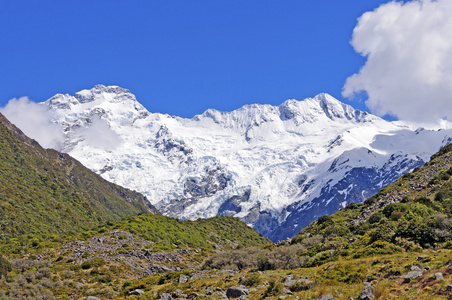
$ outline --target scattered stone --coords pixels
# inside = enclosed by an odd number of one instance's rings
[[[212,295],[214,293],[214,289],[213,291],[212,287],[208,287],[206,291],[205,295],[208,296]]]
[[[177,290],[173,291],[172,296],[174,298],[178,298],[182,293],[183,292],[179,289],[175,289]]]
[[[375,298],[374,293],[375,288],[371,283],[365,282],[364,284],[364,288],[360,295],[358,296],[358,300],[370,300]]]
[[[413,266],[409,269],[412,271],[422,271],[422,268],[421,270],[419,266]]]
[[[178,281],[179,281],[180,284],[182,284],[188,281],[189,279],[189,277],[185,275],[181,274]]]
[[[452,291],[452,284],[448,284],[446,287],[446,291]]]
[[[85,300],[101,300],[101,299],[94,296],[88,296],[83,298]]]
[[[403,278],[404,278],[404,283],[409,283],[412,279],[416,279],[422,276],[425,270],[421,270],[418,266],[413,266],[412,268],[411,266],[411,271],[406,274]]]
[[[128,295],[143,295],[146,293],[142,290],[140,289],[136,289],[134,290],[129,292]]]
[[[249,294],[249,290],[243,286],[239,286],[235,287],[232,287],[228,288],[226,292],[226,296],[229,298],[238,298],[242,296],[242,295],[246,295],[245,296]]]
[[[417,260],[424,262],[428,262],[432,259],[427,255],[421,255],[417,257]]]
[[[316,300],[330,300],[334,298],[332,295],[328,294],[324,295],[322,295],[315,299]]]
[[[431,278],[430,276],[429,281],[440,280],[444,278],[442,273],[438,272],[439,273],[435,273]]]
[[[157,298],[157,299],[166,300],[171,300],[173,299],[171,295],[167,293],[162,293],[164,294],[159,294]]]
[[[196,297],[199,295],[195,292],[188,294],[186,298],[189,299],[191,299]]]

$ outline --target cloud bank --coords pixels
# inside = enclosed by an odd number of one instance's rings
[[[368,97],[366,104],[372,112],[381,116],[388,114],[395,116],[402,120],[421,122],[434,122],[440,119],[452,120],[452,0],[424,0],[404,3],[398,2],[391,2],[383,5],[371,12],[367,12],[358,19],[358,24],[354,29],[351,43],[355,50],[363,56],[367,57],[367,61],[358,73],[348,77],[342,91],[345,97],[351,97],[364,91]]]
[[[61,151],[65,137],[62,128],[58,125],[51,122],[53,114],[51,110],[46,106],[31,101],[26,97],[17,98],[11,99],[5,107],[0,108],[0,112],[12,123],[22,130],[27,136],[34,139],[39,142],[40,145],[45,148],[51,148]]]
[[[110,127],[107,121],[98,117],[94,116],[92,119],[92,124],[88,127],[83,127],[78,129],[75,133],[82,139],[84,144],[93,147],[102,149],[108,151],[113,150],[117,147],[123,142],[120,136],[114,131]]]
[[[53,122],[54,112],[45,104],[32,102],[26,97],[20,97],[22,98],[10,100],[6,106],[0,109],[0,112],[12,123],[22,130],[27,136],[36,140],[39,144],[45,148],[51,148],[60,151],[64,151],[69,149],[64,149],[64,143],[66,139],[63,128],[59,125]],[[73,135],[77,136],[77,140],[87,146],[98,148],[109,151],[114,149],[119,146],[123,142],[120,136],[114,131],[110,127],[107,121],[95,115],[87,126],[79,128],[73,131]]]

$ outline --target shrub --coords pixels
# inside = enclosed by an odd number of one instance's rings
[[[363,202],[363,205],[366,207],[368,207],[376,203],[377,202],[377,198],[375,195],[367,199]]]
[[[394,240],[394,244],[406,250],[404,251],[415,252],[420,252],[422,251],[422,247],[418,244],[414,242],[403,238],[397,237]]]
[[[359,249],[355,251],[355,253],[351,256],[354,258],[360,258],[372,256],[376,255],[380,255],[391,254],[402,251],[402,248],[399,247],[393,244],[389,243],[385,241],[377,241],[375,242],[374,242],[368,246]]]
[[[364,204],[360,203],[353,202],[349,204],[344,208],[347,210],[353,210],[361,208],[363,205]]]
[[[378,223],[384,216],[384,215],[381,211],[377,212],[373,214],[369,217],[368,222],[371,224]]]
[[[241,284],[242,284],[248,287],[256,286],[260,284],[261,283],[261,279],[258,273],[254,273],[246,277],[242,280],[241,279]]]
[[[322,215],[317,219],[317,223],[320,227],[322,225],[326,227],[327,226],[332,225],[334,223],[332,217],[328,215]]]
[[[297,281],[289,287],[290,291],[296,293],[298,292],[307,290],[312,287],[312,283],[311,283],[304,281]]]
[[[52,274],[50,268],[46,267],[42,268],[41,268],[37,271],[36,276],[37,279],[47,278],[51,278],[52,276]]]
[[[81,264],[81,268],[87,270],[85,269],[89,269],[93,267],[100,267],[104,265],[105,264],[105,260],[99,257],[96,257],[92,259],[86,261]]]
[[[2,275],[3,276],[7,276],[5,275],[12,270],[11,264],[7,259],[2,256],[0,256],[0,279]]]
[[[278,282],[275,281],[277,280],[271,280],[269,283],[269,285],[266,290],[264,294],[264,297],[268,297],[281,295],[283,292],[284,287],[282,283]]]
[[[312,267],[319,266],[327,262],[329,262],[333,260],[333,255],[332,257],[331,251],[324,251],[326,252],[321,252],[315,256],[304,265],[307,267]]]
[[[441,248],[444,249],[452,249],[452,240],[450,240],[446,242],[443,244],[442,244]]]
[[[328,269],[328,270],[323,273],[323,277],[341,282],[352,284],[355,283],[361,283],[366,277],[366,272],[364,267],[355,266],[354,264],[340,264]]]
[[[408,205],[403,203],[393,203],[388,205],[384,208],[382,212],[385,216],[387,218],[395,221],[401,218],[408,210]]]

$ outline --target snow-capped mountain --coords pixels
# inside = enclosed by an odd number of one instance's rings
[[[321,215],[332,213],[351,202],[360,202],[405,173],[422,164],[443,145],[450,143],[452,134],[450,130],[432,131],[420,129],[415,131],[400,122],[389,122],[370,114],[352,108],[325,94],[299,101],[289,99],[279,106],[263,105],[248,105],[231,112],[222,112],[211,109],[190,119],[148,112],[128,90],[118,87],[97,85],[93,89],[80,91],[73,96],[59,94],[42,103],[54,111],[54,122],[62,126],[66,137],[63,150],[109,181],[142,192],[164,215],[185,219],[207,218],[217,215],[230,215],[238,217],[272,240],[279,240],[293,235]]]

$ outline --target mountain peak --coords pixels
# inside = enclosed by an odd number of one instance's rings
[[[91,102],[98,98],[101,95],[106,95],[103,97],[107,100],[111,102],[122,102],[125,98],[130,99],[136,101],[135,96],[127,89],[122,88],[118,86],[113,86],[96,85],[92,89],[88,90],[86,89],[78,92],[73,95],[80,103],[86,103]],[[109,97],[104,97],[107,95]]]
[[[112,86],[96,85],[91,89],[87,89],[77,92],[73,96],[66,94],[58,94],[43,103],[49,106],[58,115],[65,116],[65,120],[72,119],[79,119],[81,115],[90,118],[95,114],[100,118],[111,120],[119,120],[120,123],[132,123],[137,119],[145,118],[149,113],[136,99],[136,97],[127,89],[122,88],[118,86]],[[80,120],[84,124],[86,120]]]

